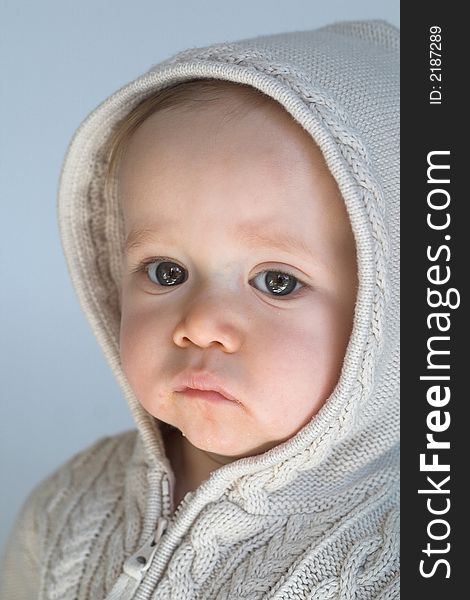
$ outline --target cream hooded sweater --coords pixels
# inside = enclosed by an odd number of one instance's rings
[[[33,489],[21,508],[8,541],[2,564],[1,600],[75,600],[306,599],[379,600],[398,598],[399,342],[399,31],[385,21],[340,22],[317,30],[286,33],[186,50],[157,65],[104,100],[80,125],[67,150],[59,184],[58,213],[63,249],[78,299],[128,402],[137,429],[100,439],[73,457]],[[120,250],[124,228],[117,201],[102,192],[106,165],[104,145],[118,121],[145,96],[161,88],[189,79],[211,77],[253,85],[282,104],[318,144],[346,202],[357,246],[359,286],[353,329],[338,384],[323,408],[295,436],[260,455],[244,458],[219,468],[193,492],[188,493],[175,511],[172,500],[174,474],[164,448],[159,422],[142,408],[129,386],[120,365],[118,341],[120,317]]]

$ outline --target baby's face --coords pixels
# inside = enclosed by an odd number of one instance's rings
[[[132,137],[121,165],[119,185],[127,238],[133,243],[124,257],[120,348],[123,370],[140,403],[150,414],[178,428],[199,449],[234,459],[263,452],[296,434],[317,412],[335,388],[352,327],[357,282],[355,245],[344,203],[320,152],[307,133],[277,105],[249,110],[241,117],[226,121],[219,105],[206,110],[188,113],[177,110],[151,115]],[[175,379],[187,369],[209,371],[238,402],[218,402],[176,391]],[[137,270],[138,264],[146,262],[148,270]]]

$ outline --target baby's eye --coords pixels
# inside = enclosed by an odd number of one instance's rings
[[[133,272],[145,272],[152,283],[165,287],[169,287],[183,283],[188,279],[186,270],[173,261],[165,259],[150,259],[139,264]],[[264,286],[263,292],[268,293],[276,297],[290,295],[293,290],[298,290],[297,285],[302,288],[307,286],[293,275],[287,272],[275,270],[264,270],[257,274],[251,281],[262,281],[258,285]]]
[[[183,283],[187,278],[187,274],[185,274],[185,270],[176,263],[169,260],[151,259],[140,264],[136,270],[137,271],[146,271],[149,278],[152,282],[165,287],[168,287]]]
[[[261,271],[252,281],[255,281],[260,278],[268,292],[277,297],[290,295],[293,290],[294,290],[298,284],[301,288],[306,286],[293,275],[284,271],[272,270]]]

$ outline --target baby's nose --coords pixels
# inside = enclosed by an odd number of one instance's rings
[[[219,347],[222,351],[230,353],[235,352],[242,346],[244,337],[242,324],[235,311],[224,302],[222,298],[215,294],[206,294],[194,300],[184,309],[180,320],[174,330],[173,337],[175,344],[181,347],[186,347],[192,344],[204,348],[212,346]]]

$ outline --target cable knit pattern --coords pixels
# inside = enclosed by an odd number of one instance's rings
[[[1,600],[290,600],[391,600],[399,597],[399,377],[399,31],[388,23],[377,21],[340,22],[311,31],[291,32],[185,50],[157,64],[110,96],[91,112],[77,130],[67,150],[59,183],[58,216],[64,253],[77,298],[131,409],[137,429],[101,439],[73,457],[32,490],[19,512],[7,544],[2,567]],[[345,200],[356,242],[359,272],[359,285],[353,330],[337,387],[316,416],[292,438],[262,454],[237,460],[216,470],[174,510],[171,495],[175,477],[167,457],[159,423],[144,410],[133,393],[121,368],[119,351],[121,255],[125,229],[114,181],[108,194],[103,188],[108,162],[108,140],[119,123],[136,104],[153,92],[183,81],[200,78],[225,79],[254,86],[281,104],[318,144]]]
[[[81,588],[92,589],[93,572],[83,573],[87,561],[99,558],[105,550],[105,543],[109,549],[110,535],[120,523],[122,529],[123,509],[122,491],[126,468],[132,449],[132,436],[127,435],[122,441],[119,437],[106,439],[79,456],[61,470],[59,478],[55,485],[54,496],[46,507],[48,548],[43,557],[44,577],[44,587],[42,593],[47,597],[45,590],[51,589],[55,592],[49,598],[89,597],[87,589],[83,593]],[[121,530],[120,543],[114,546],[112,550],[118,554],[112,555],[111,570],[118,570],[113,574],[116,579],[122,564],[124,555],[123,544],[124,540]],[[100,582],[101,590],[104,582]]]

